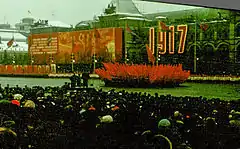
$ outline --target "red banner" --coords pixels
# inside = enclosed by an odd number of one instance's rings
[[[28,65],[23,66],[21,65],[0,65],[0,74],[48,74],[50,73],[50,69],[49,66],[43,65],[32,65],[34,66]]]
[[[73,59],[77,62],[90,62],[94,52],[95,52],[97,57],[102,57],[106,60],[117,61],[121,60],[122,56],[122,28],[104,28],[102,29],[97,29],[99,34],[99,38],[95,38],[94,34],[94,30],[90,30],[69,32],[63,32],[48,34],[39,34],[33,35],[29,37],[29,53],[30,57],[32,57],[34,64],[48,64],[52,63],[63,64],[67,64],[71,63]],[[48,40],[50,36],[52,40],[48,46],[49,42]]]
[[[58,52],[58,33],[51,33],[47,34],[35,34],[31,35],[28,37],[29,47],[28,49],[29,53],[29,57],[33,60],[34,64],[38,64],[51,63],[50,57],[53,57],[54,60],[54,58]]]

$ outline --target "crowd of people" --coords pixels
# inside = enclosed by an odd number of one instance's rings
[[[85,72],[92,72],[93,70],[93,64],[91,63],[74,63],[73,65],[71,64],[57,64],[56,71],[58,73],[72,73],[73,68],[74,70],[74,72],[80,72],[78,73]],[[95,63],[96,70],[98,68],[102,68],[102,66],[103,68],[102,63],[99,62]]]
[[[0,149],[89,149],[171,149],[240,149],[240,111],[240,100],[228,101],[224,101],[217,99],[208,100],[202,97],[174,97],[170,95],[165,96],[156,94],[152,96],[146,93],[136,93],[124,91],[118,92],[112,90],[108,91],[98,90],[87,88],[73,88],[67,83],[61,87],[48,87],[44,88],[40,86],[30,87],[26,86],[23,88],[17,87],[0,87]]]

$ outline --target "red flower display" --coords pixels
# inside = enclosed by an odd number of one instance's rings
[[[116,64],[110,63],[104,63],[104,68],[102,69],[97,69],[96,72],[102,80],[106,81],[111,82],[118,80],[118,81],[128,83],[133,81],[139,83],[140,83],[144,80],[148,85],[171,85],[183,83],[186,79],[187,80],[190,75],[190,71],[184,71],[181,64],[175,66],[167,65],[150,66],[148,65],[131,65],[115,63]]]

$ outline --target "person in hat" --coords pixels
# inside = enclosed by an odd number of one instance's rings
[[[240,127],[240,112],[233,110],[232,109],[229,115],[229,123],[230,125]]]
[[[82,75],[83,82],[83,86],[87,88],[88,88],[88,81],[90,77],[88,72],[84,72]]]
[[[79,73],[77,77],[76,75],[77,82],[77,86],[80,87],[81,85],[81,78]]]
[[[76,77],[77,77],[75,73],[70,77],[71,83],[71,88],[75,88],[76,86],[76,81],[77,81]]]

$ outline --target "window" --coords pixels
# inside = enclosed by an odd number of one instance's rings
[[[224,39],[229,39],[229,24],[225,23],[218,23],[217,26],[217,39],[223,40]]]
[[[237,49],[236,53],[237,51],[236,56],[236,60],[239,64],[240,62],[240,44],[237,48]]]

